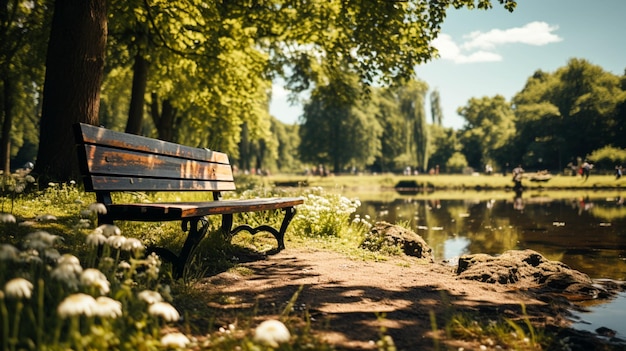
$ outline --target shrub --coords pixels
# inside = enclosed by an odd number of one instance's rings
[[[311,188],[305,195],[305,200],[304,204],[298,206],[297,213],[292,223],[293,230],[298,233],[301,233],[307,236],[339,236],[349,228],[351,216],[360,205],[359,199],[349,199],[338,194],[326,193],[320,188]]]

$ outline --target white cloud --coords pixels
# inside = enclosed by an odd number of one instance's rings
[[[484,33],[476,31],[464,36],[465,42],[460,45],[456,43],[452,37],[446,34],[441,34],[433,41],[432,45],[438,49],[440,58],[458,63],[495,62],[503,60],[503,57],[494,50],[500,45],[509,44],[520,44],[540,46],[562,41],[560,37],[552,32],[558,29],[558,26],[551,26],[544,22],[531,22],[522,27],[511,28],[506,30],[494,29]]]
[[[442,33],[438,38],[433,41],[433,46],[437,48],[439,52],[439,56],[441,59],[448,60],[458,63],[494,62],[502,60],[502,56],[494,52],[482,51],[478,51],[464,54],[459,46],[454,41],[451,36]]]
[[[455,43],[451,36],[446,34],[440,34],[437,38],[433,40],[432,45],[439,50],[439,56],[441,59],[452,60],[457,56],[461,55],[459,46]]]
[[[487,49],[492,49],[499,45],[511,43],[520,43],[529,45],[540,46],[556,42],[562,41],[562,38],[552,32],[558,29],[558,26],[551,26],[547,23],[543,22],[532,22],[520,27],[512,28],[504,30],[498,29],[494,29],[484,33],[477,31],[473,32],[463,38],[470,39],[461,46],[468,50],[476,48]]]

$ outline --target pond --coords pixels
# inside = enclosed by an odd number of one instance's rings
[[[624,196],[620,191],[552,191],[548,192],[530,191],[518,194],[512,191],[483,192],[433,193],[401,194],[390,191],[382,191],[378,194],[368,194],[362,197],[355,193],[362,203],[356,213],[362,217],[369,216],[372,221],[384,221],[408,225],[430,245],[436,260],[449,260],[453,262],[461,255],[478,253],[499,254],[507,250],[520,249],[532,249],[551,260],[558,260],[596,279],[626,280],[626,207]],[[580,320],[574,325],[579,328],[592,331],[602,325],[617,331],[618,337],[626,338],[626,326],[622,322],[626,317],[626,295],[621,294],[611,302],[592,307],[592,312],[579,315]]]

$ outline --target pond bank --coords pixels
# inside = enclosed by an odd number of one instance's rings
[[[328,189],[348,189],[353,188],[372,189],[393,189],[397,187],[409,190],[429,191],[440,190],[511,190],[514,184],[510,175],[506,176],[501,174],[489,175],[449,175],[445,174],[435,175],[425,175],[409,176],[390,174],[368,174],[320,176],[288,175],[275,175],[264,177],[264,181],[268,184],[289,187],[301,187],[316,186]],[[612,175],[592,175],[587,179],[577,176],[554,175],[549,178],[542,178],[540,182],[535,178],[531,178],[531,173],[521,181],[525,190],[541,189],[554,190],[602,190],[621,189],[626,186],[626,178],[617,179]]]

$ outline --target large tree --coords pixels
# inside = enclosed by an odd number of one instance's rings
[[[409,135],[407,142],[407,154],[411,156],[411,161],[413,161],[415,166],[423,170],[427,170],[428,164],[428,151],[429,139],[425,108],[425,97],[428,90],[428,86],[425,82],[414,80],[410,80],[400,87],[397,94],[400,113],[404,118]]]
[[[568,162],[576,162],[576,158],[583,158],[588,154],[609,144],[618,147],[626,147],[623,136],[619,132],[623,130],[624,120],[623,109],[620,115],[620,107],[626,102],[626,92],[622,86],[622,78],[582,59],[571,59],[566,66],[562,67],[551,73],[539,71],[529,78],[525,86],[513,99],[518,133],[515,139],[515,153],[528,165],[562,170]]]
[[[468,101],[467,105],[458,109],[458,114],[465,118],[466,122],[461,133],[461,142],[463,146],[463,151],[470,166],[481,170],[486,164],[496,161],[503,165],[506,161],[501,159],[502,155],[500,151],[508,144],[515,133],[515,117],[510,103],[501,95],[497,95],[493,97],[472,98]]]
[[[64,181],[78,178],[77,160],[72,129],[72,125],[78,121],[97,125],[100,99],[100,90],[104,65],[107,24],[106,0],[56,0],[47,54],[42,115],[40,126],[40,144],[34,171],[46,180]]]
[[[382,132],[380,125],[374,118],[377,114],[376,105],[368,100],[359,99],[360,90],[355,80],[346,79],[345,81],[335,81],[325,86],[319,86],[314,90],[310,102],[304,106],[304,122],[300,128],[301,143],[299,148],[302,161],[321,165],[325,167],[332,166],[334,172],[342,172],[348,167],[362,168],[373,163],[375,159],[380,153],[380,143],[379,139]]]

